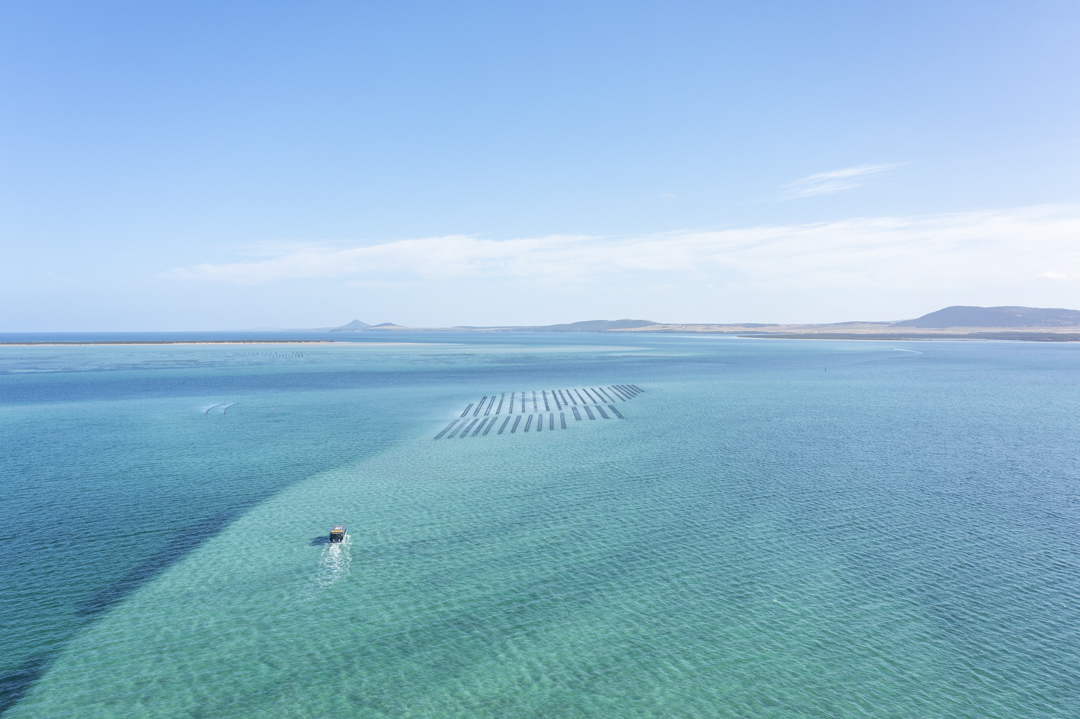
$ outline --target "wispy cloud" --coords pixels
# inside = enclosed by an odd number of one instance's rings
[[[879,164],[865,165],[818,173],[805,177],[783,186],[786,199],[799,198],[832,193],[856,187],[862,184],[871,176],[899,167],[901,164]]]
[[[270,257],[220,264],[208,263],[168,270],[164,275],[174,279],[256,284],[303,279],[337,279],[349,283],[456,282],[474,279],[524,281],[571,287],[596,282],[654,283],[711,282],[756,289],[799,289],[914,290],[992,286],[1080,277],[1080,205],[1054,205],[999,211],[912,217],[859,218],[830,223],[782,225],[616,237],[566,236],[493,240],[467,236],[451,236],[395,241],[359,247],[296,246]]]
[[[595,243],[597,238],[558,236],[500,241],[487,240],[469,236],[448,236],[397,241],[359,247],[343,248],[314,245],[300,245],[269,259],[219,264],[205,264],[170,270],[164,275],[177,279],[219,280],[247,284],[259,284],[278,280],[346,277],[376,280],[393,280],[408,277],[431,280],[492,275],[533,276],[576,274],[575,269],[565,265],[576,252]]]

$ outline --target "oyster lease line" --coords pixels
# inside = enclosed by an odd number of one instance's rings
[[[487,437],[501,418],[501,424],[495,436],[503,435],[512,418],[509,434],[516,434],[522,419],[526,419],[521,433],[543,432],[546,420],[548,432],[567,429],[566,408],[570,408],[576,421],[583,421],[581,409],[590,420],[624,420],[625,416],[616,406],[616,402],[628,402],[644,391],[638,385],[617,384],[613,385],[548,389],[518,392],[485,394],[477,401],[468,403],[462,412],[439,432],[434,439]],[[555,419],[556,411],[560,417],[557,425]]]

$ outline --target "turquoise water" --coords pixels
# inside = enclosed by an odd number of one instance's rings
[[[0,553],[0,688],[6,717],[653,717],[1080,717],[1080,347],[1005,343],[796,342],[667,336],[415,335],[409,344],[0,348]],[[640,386],[640,396],[614,402],[623,418],[573,420],[534,431],[434,439],[468,404],[493,394],[621,384]],[[326,529],[339,521],[351,527],[346,545],[326,545]]]

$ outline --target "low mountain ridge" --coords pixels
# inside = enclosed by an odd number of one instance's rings
[[[363,331],[369,329],[372,325],[368,324],[356,319],[342,326],[330,329],[329,332],[354,332]]]
[[[915,319],[893,323],[893,327],[934,328],[963,327],[992,327],[997,328],[1020,327],[1063,327],[1080,326],[1080,311],[1058,308],[1037,308],[1017,306],[983,307],[973,306],[950,306]]]
[[[950,306],[914,319],[890,322],[843,322],[814,325],[746,323],[734,324],[668,324],[639,319],[591,320],[540,326],[459,326],[444,328],[409,328],[387,322],[375,325],[356,320],[328,331],[333,332],[405,331],[526,332],[575,333],[598,332],[636,333],[675,332],[731,334],[782,337],[820,338],[892,338],[925,336],[944,337],[951,332],[958,337],[990,339],[1029,339],[1037,341],[1050,341],[1042,335],[1052,334],[1054,340],[1073,341],[1080,337],[1080,310],[1015,306],[982,307],[978,306]]]
[[[549,332],[602,332],[612,330],[643,328],[657,323],[646,320],[639,320],[623,319],[614,321],[602,320],[595,320],[543,326],[517,327],[512,328],[518,331]]]

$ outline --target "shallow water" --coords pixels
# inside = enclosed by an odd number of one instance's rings
[[[750,716],[1080,716],[1080,568],[1078,479],[1080,347],[1004,343],[791,342],[667,336],[431,335],[410,346],[0,348],[0,470],[5,479],[0,544],[0,652],[11,717]],[[635,383],[645,392],[617,406],[624,418],[568,419],[566,427],[433,439],[481,395]],[[338,521],[351,526],[347,545],[325,544],[327,528]]]

